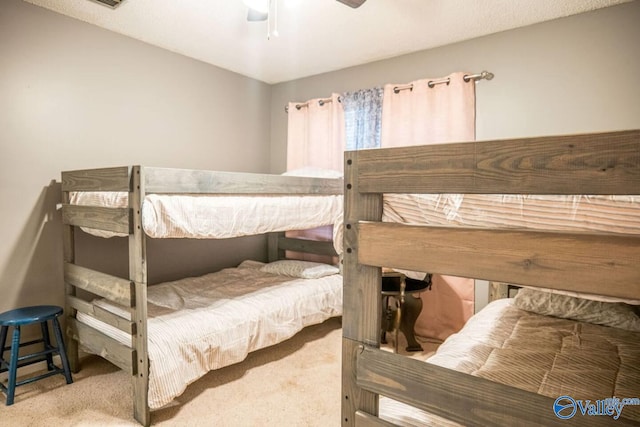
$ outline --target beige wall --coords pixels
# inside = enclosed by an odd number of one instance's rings
[[[271,172],[282,172],[286,166],[286,115],[284,107],[288,101],[304,101],[311,98],[328,96],[332,92],[343,92],[389,83],[404,83],[415,79],[441,77],[456,71],[480,72],[487,69],[495,74],[494,80],[477,83],[477,139],[489,139],[624,129],[640,127],[640,58],[638,44],[640,40],[640,1],[488,36],[452,45],[285,83],[274,85],[272,96],[271,141],[272,147]]]
[[[1,0],[0,5],[0,201],[0,311],[22,305],[63,302],[62,255],[60,218],[56,208],[60,198],[60,170],[135,164],[183,168],[265,172],[269,171],[270,86],[266,84],[160,49],[17,0]],[[243,256],[262,257],[264,250],[264,238],[247,238],[235,240],[231,249],[223,242],[201,241],[153,241],[149,242],[150,282],[209,271],[238,262]],[[104,240],[80,235],[79,244],[96,246],[95,256],[87,257],[82,251],[78,257],[87,265],[103,265],[106,270],[126,274],[127,239]]]

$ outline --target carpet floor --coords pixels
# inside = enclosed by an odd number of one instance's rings
[[[170,405],[152,412],[152,425],[161,426],[340,426],[341,384],[341,318],[332,318],[321,324],[308,327],[292,338],[280,344],[252,353],[241,363],[211,372],[192,384]],[[138,426],[132,415],[132,389],[130,376],[100,357],[86,354],[81,361],[81,370],[73,376],[75,382],[68,386],[61,374],[16,388],[15,404],[6,407],[0,399],[0,426]],[[411,357],[424,358],[436,348],[437,344],[424,342],[425,352],[411,353]]]

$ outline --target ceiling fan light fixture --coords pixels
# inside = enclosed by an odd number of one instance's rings
[[[262,15],[267,15],[269,11],[270,0],[243,0],[243,2],[249,9],[250,14],[252,11]]]
[[[264,21],[268,19],[268,13],[264,13],[257,11],[253,9],[248,9],[247,20],[247,21],[251,22],[255,22]]]

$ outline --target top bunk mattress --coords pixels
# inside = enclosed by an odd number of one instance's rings
[[[640,234],[640,196],[554,195],[496,195],[474,194],[384,194],[383,221],[420,225],[473,227],[486,228],[533,229],[563,231],[585,231],[630,234]]]
[[[384,194],[382,221],[412,225],[452,227],[547,230],[574,232],[600,232],[626,234],[640,234],[640,196],[560,195],[521,195],[455,194]],[[342,253],[342,227],[334,228],[334,243],[338,252]]]
[[[151,238],[186,238],[219,239],[293,230],[303,230],[334,224],[343,212],[343,195],[302,196],[260,195],[241,196],[219,195],[172,195],[150,194],[145,197],[142,207],[142,223],[145,233]],[[128,206],[128,192],[75,192],[70,194],[70,203],[77,205],[123,208]],[[86,228],[82,229],[88,233],[101,237],[125,236],[125,234]]]

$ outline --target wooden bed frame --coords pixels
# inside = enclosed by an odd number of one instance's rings
[[[640,130],[616,132],[354,151],[345,153],[345,193],[342,418],[342,426],[392,426],[378,417],[378,396],[383,395],[465,425],[602,425],[612,422],[608,417],[577,417],[561,421],[553,412],[554,399],[380,350],[380,279],[383,266],[519,284],[594,293],[626,298],[640,299],[640,235],[625,235],[436,227],[424,227],[381,222],[383,193],[550,194],[590,194],[613,195],[640,194]],[[615,423],[622,425],[636,424],[620,417]]]
[[[145,195],[153,193],[174,194],[302,194],[343,194],[343,180],[246,173],[219,172],[132,166],[62,172],[62,204],[64,259],[64,273],[66,300],[67,345],[71,368],[76,373],[79,368],[78,343],[105,358],[132,375],[135,419],[145,426],[150,424],[150,412],[148,404],[149,370],[147,343],[147,274],[146,235],[142,229],[141,208]],[[129,277],[124,279],[76,265],[74,234],[76,226],[129,234]],[[285,250],[335,256],[335,250],[332,243],[286,238],[283,233],[269,233],[268,238],[268,261],[284,258]],[[121,191],[129,193],[129,208],[121,208],[69,205],[69,193],[78,191]],[[77,310],[111,325],[131,335],[133,347],[125,346],[92,328],[75,320]],[[132,320],[128,321],[99,308],[80,296],[86,291],[132,309]]]

